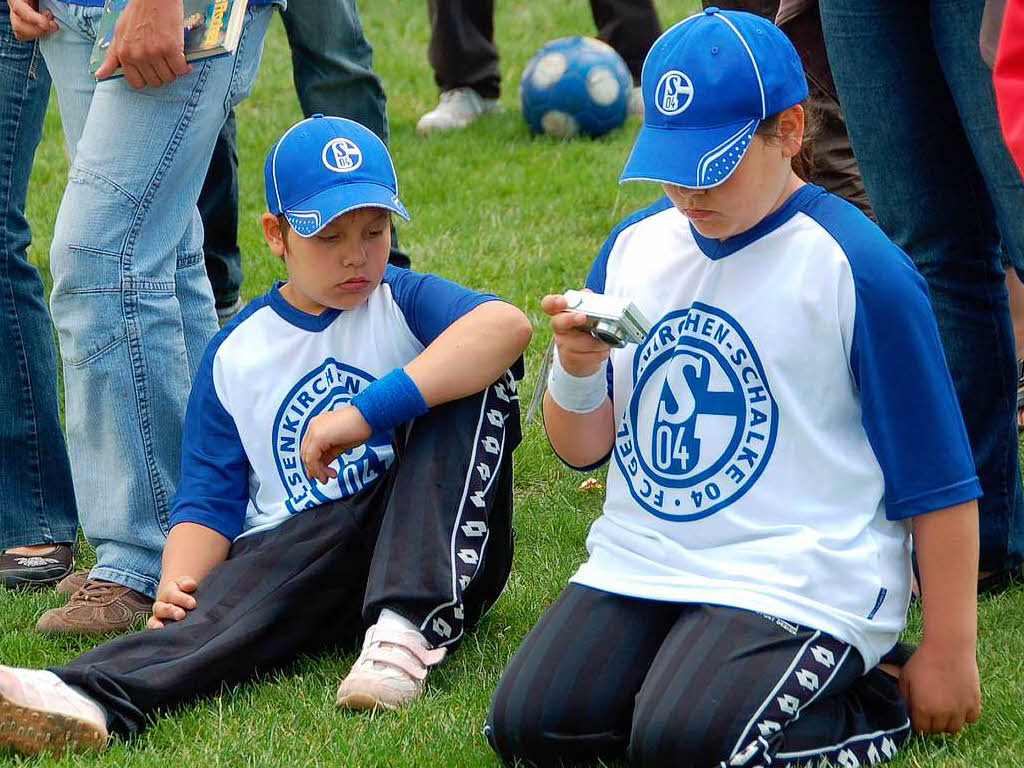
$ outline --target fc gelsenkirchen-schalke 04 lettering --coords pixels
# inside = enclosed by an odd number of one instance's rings
[[[331,501],[350,496],[378,479],[392,463],[394,456],[390,434],[374,434],[369,441],[339,456],[331,465],[339,475],[324,485],[306,477],[300,454],[300,445],[310,420],[321,412],[335,410],[344,405],[375,379],[364,371],[329,358],[324,363],[301,379],[285,397],[275,419],[272,434],[274,454],[280,478],[287,493],[286,505],[292,513]]]
[[[734,502],[748,490],[764,469],[774,446],[778,423],[778,409],[751,341],[737,322],[724,311],[696,302],[691,308],[667,313],[658,323],[634,356],[633,394],[616,435],[615,458],[637,503],[653,514],[666,520],[685,521],[703,518]]]

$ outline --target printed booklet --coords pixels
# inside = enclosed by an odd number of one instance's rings
[[[247,0],[184,0],[184,52],[188,61],[235,52],[241,33],[247,4]],[[90,71],[94,74],[102,64],[112,41],[117,21],[131,0],[106,0],[103,15],[98,27],[96,40],[90,59]],[[123,71],[119,68],[113,76],[123,75]]]

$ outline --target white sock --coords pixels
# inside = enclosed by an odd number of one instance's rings
[[[377,626],[384,628],[390,628],[414,632],[422,637],[418,627],[406,618],[387,608],[383,608],[378,618]],[[424,642],[429,645],[425,638],[423,638]]]

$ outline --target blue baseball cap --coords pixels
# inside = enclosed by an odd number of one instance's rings
[[[710,7],[671,26],[652,46],[642,69],[641,87],[645,107],[644,122],[619,181],[643,180],[668,183],[691,188],[710,188],[722,183],[730,176],[743,157],[761,120],[805,100],[809,92],[800,57],[788,39],[773,23],[757,15]]]
[[[265,163],[265,187],[268,210],[275,215],[283,214],[296,232],[303,237],[313,236],[338,216],[355,209],[365,207],[381,207],[392,211],[409,220],[408,212],[398,197],[397,177],[387,148],[373,132],[351,120],[318,114],[296,124],[286,131],[270,150]]]

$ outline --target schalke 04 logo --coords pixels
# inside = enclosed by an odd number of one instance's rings
[[[286,505],[292,513],[352,495],[378,479],[393,462],[394,456],[390,434],[374,434],[369,441],[341,455],[330,466],[339,474],[325,485],[306,477],[300,454],[300,446],[310,421],[320,413],[339,409],[375,379],[371,375],[329,357],[324,363],[301,379],[285,397],[274,421],[272,435],[274,456],[281,481],[287,494]]]
[[[332,139],[324,148],[322,154],[322,161],[327,168],[336,172],[350,172],[360,167],[363,158],[361,150],[353,141],[343,137]]]
[[[657,324],[634,356],[633,393],[616,435],[614,455],[635,500],[654,515],[667,520],[683,521],[701,519],[734,502],[748,490],[764,469],[774,446],[778,423],[777,407],[750,339],[736,321],[725,312],[697,302],[691,308],[670,313]]]
[[[694,89],[692,82],[686,74],[677,70],[670,70],[662,75],[657,84],[655,91],[655,104],[658,110],[667,116],[678,114],[686,110],[693,99]]]

